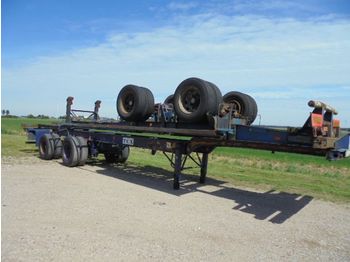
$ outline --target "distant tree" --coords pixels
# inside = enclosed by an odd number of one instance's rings
[[[10,115],[6,116],[6,118],[18,118],[18,116],[14,115]]]
[[[8,110],[6,110],[6,115],[7,117],[10,113],[10,111]]]
[[[36,117],[32,114],[30,114],[25,117],[29,118],[34,118]]]
[[[5,115],[6,114],[6,110],[3,109],[2,111],[2,115]]]
[[[50,117],[45,115],[40,114],[40,115],[37,116],[37,118],[42,119],[47,119]]]

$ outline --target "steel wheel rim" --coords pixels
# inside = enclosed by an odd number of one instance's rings
[[[198,88],[194,86],[189,86],[182,94],[180,98],[180,106],[181,110],[185,113],[190,114],[198,110],[198,109],[200,105],[200,93]]]
[[[233,105],[233,111],[235,111],[240,114],[242,113],[243,109],[242,105],[238,100],[234,99],[230,99],[230,100],[226,102]]]
[[[131,112],[134,107],[135,101],[134,102],[134,97],[131,95],[127,95],[125,99],[124,100],[124,106],[127,112]]]

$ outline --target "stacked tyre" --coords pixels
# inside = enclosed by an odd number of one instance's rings
[[[180,83],[176,90],[174,94],[174,101],[173,99],[174,108],[180,122],[187,122],[196,123],[203,122],[207,121],[207,115],[216,115],[218,112],[219,105],[223,100],[222,95],[218,87],[212,83],[198,78],[188,78]]]
[[[143,121],[147,120],[154,112],[154,98],[152,92],[147,88],[134,85],[125,85],[121,90],[118,96],[116,104],[117,110],[119,115],[121,119],[128,121],[134,122]]]
[[[165,99],[164,104],[172,104],[174,108],[178,122],[187,123],[204,123],[208,121],[208,117],[218,115],[220,104],[224,103],[231,104],[233,109],[234,117],[241,117],[247,120],[248,125],[254,122],[257,115],[257,105],[254,99],[249,95],[234,91],[228,93],[223,97],[220,90],[215,84],[199,78],[192,77],[184,80],[178,86],[174,94],[169,96]],[[121,119],[132,122],[141,122],[146,120],[155,112],[153,93],[147,88],[134,85],[126,85],[121,90],[118,96],[116,105],[118,113]]]
[[[258,109],[255,100],[250,96],[246,94],[239,92],[235,91],[233,91],[224,95],[223,99],[224,103],[232,104],[233,108],[233,112],[238,114],[247,120],[247,124],[249,125],[253,123],[256,118]]]

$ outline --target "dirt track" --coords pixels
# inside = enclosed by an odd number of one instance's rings
[[[68,168],[61,165],[59,161],[44,162],[33,157],[28,159],[3,159],[2,168],[2,261],[9,261],[114,261],[118,260],[129,261],[155,260],[160,261],[220,261],[255,260],[342,261],[350,261],[350,206],[334,204],[316,200],[308,197],[276,192],[256,192],[246,189],[239,189],[221,181],[209,179],[207,185],[200,185],[194,182],[194,177],[184,177],[182,188],[178,191],[172,191],[171,174],[163,170],[152,168],[139,169],[131,167],[124,167],[101,165],[88,165],[81,168]]]

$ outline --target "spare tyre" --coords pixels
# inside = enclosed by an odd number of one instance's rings
[[[124,120],[129,121],[143,121],[150,117],[150,116],[154,111],[154,98],[152,92],[146,88],[133,85],[125,85],[121,90],[118,96],[116,105],[119,116]]]
[[[247,119],[247,124],[249,125],[253,123],[256,118],[257,114],[257,105],[254,99],[250,96],[246,94],[240,92],[234,91],[232,91],[224,95],[223,100],[226,104],[227,103],[233,104],[233,107],[234,111],[238,113],[243,117]]]
[[[174,108],[176,113],[178,117],[180,122],[202,122],[207,120],[207,114],[217,115],[218,109],[221,93],[216,90],[210,83],[204,80],[197,78],[188,78],[180,83],[176,90],[174,94]]]

